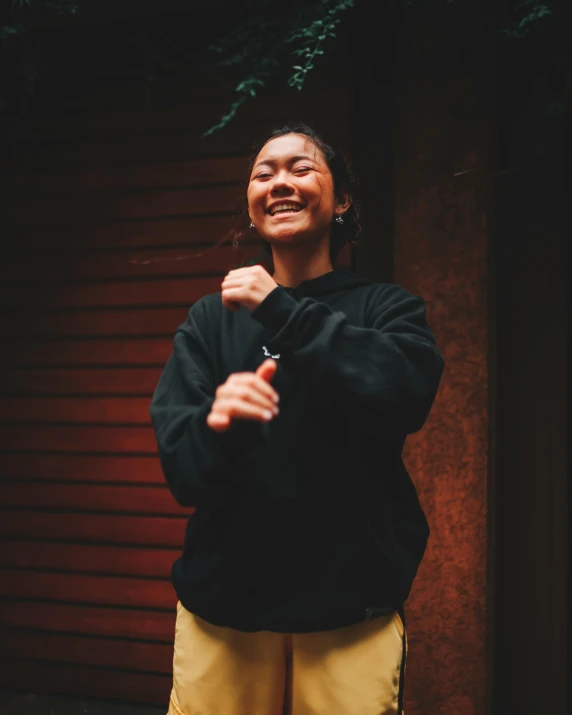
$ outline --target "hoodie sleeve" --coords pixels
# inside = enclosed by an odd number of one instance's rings
[[[416,432],[423,427],[436,395],[444,367],[444,360],[436,346],[436,340],[426,321],[425,301],[397,285],[387,284],[372,292],[367,310],[369,327],[357,327],[349,324],[347,316],[311,298],[303,298],[298,302],[281,287],[274,289],[251,315],[273,333],[268,349],[280,353],[280,361],[303,381],[305,385],[323,400],[334,403],[355,417],[361,425],[395,436]]]
[[[216,388],[213,372],[213,359],[203,330],[198,326],[207,324],[204,305],[199,302],[190,309],[187,320],[175,333],[173,350],[158,381],[150,406],[150,413],[157,443],[160,462],[168,486],[176,501],[183,506],[196,506],[202,500],[216,499],[239,475],[241,461],[251,448],[255,447],[256,436],[260,431],[258,424],[236,423],[227,432],[217,433],[207,425],[206,420],[212,405]]]

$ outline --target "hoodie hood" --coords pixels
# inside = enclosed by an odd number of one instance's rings
[[[341,291],[355,288],[360,286],[371,285],[372,281],[357,276],[351,268],[343,268],[335,269],[312,279],[303,281],[295,288],[281,286],[286,292],[298,299],[306,297],[314,298]]]

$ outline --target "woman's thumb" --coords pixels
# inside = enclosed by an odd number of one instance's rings
[[[256,373],[258,376],[262,377],[265,381],[270,382],[276,372],[277,368],[277,362],[272,359],[267,359],[257,368]]]

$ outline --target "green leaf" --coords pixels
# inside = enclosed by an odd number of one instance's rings
[[[12,26],[0,26],[0,40],[6,39],[11,36],[17,34],[21,32],[21,28],[19,28]]]

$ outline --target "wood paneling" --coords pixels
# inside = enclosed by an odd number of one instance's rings
[[[162,276],[216,274],[225,273],[238,265],[246,245],[241,253],[229,245],[214,248],[210,246],[168,249],[152,249],[101,251],[59,255],[38,253],[34,255],[15,258],[7,264],[0,266],[0,280],[8,280],[17,272],[25,282],[46,281],[66,281],[72,276],[74,281],[83,280],[89,281],[128,278],[156,278]],[[250,254],[255,255],[262,249],[260,243],[250,243],[248,249]]]
[[[99,453],[115,453],[156,454],[156,442],[152,427],[131,427],[121,426],[109,427],[72,425],[68,426],[38,425],[32,430],[26,425],[5,425],[0,432],[0,449],[11,450],[18,450]]]
[[[1,220],[6,256],[0,267],[0,657],[0,688],[167,705],[170,690],[176,595],[170,581],[171,565],[180,554],[190,508],[180,508],[168,490],[160,466],[149,413],[150,400],[172,348],[174,331],[186,320],[188,308],[204,295],[217,292],[226,272],[260,254],[261,244],[248,232],[239,251],[232,247],[235,227],[245,228],[244,205],[246,158],[259,131],[301,114],[343,145],[347,143],[347,108],[337,74],[335,94],[327,83],[304,97],[290,89],[250,107],[224,131],[205,139],[201,133],[227,109],[229,101],[205,81],[196,82],[212,99],[139,112],[128,111],[129,80],[124,93],[107,78],[100,92],[76,98],[88,111],[74,119],[27,121],[17,128],[8,158],[0,166],[0,185],[7,204]],[[163,86],[171,102],[178,92]],[[182,91],[192,96],[192,77]],[[62,107],[76,102],[62,97]]]
[[[151,220],[95,221],[90,223],[46,227],[42,226],[11,225],[4,228],[3,232],[9,244],[6,249],[15,254],[28,251],[33,248],[44,253],[65,251],[70,253],[86,249],[100,250],[144,247],[154,249],[175,246],[191,247],[198,244],[204,247],[212,246],[220,241],[231,240],[231,230],[235,223],[235,215],[199,216],[165,217]]]
[[[107,636],[116,638],[156,640],[172,643],[175,623],[175,609],[161,610],[151,610],[52,602],[28,600],[24,601],[5,598],[0,601],[0,626],[89,635]]]
[[[13,313],[2,318],[3,329],[3,338],[58,337],[75,337],[120,336],[125,337],[142,335],[172,337],[176,329],[186,320],[189,306],[174,308],[140,308],[135,311],[131,309],[107,309],[99,310],[81,309],[72,311]]]
[[[41,394],[126,395],[146,395],[150,398],[161,374],[161,368],[142,368],[134,366],[127,368],[112,368],[90,369],[79,368],[13,369],[4,369],[1,390],[5,395]]]
[[[81,636],[53,633],[40,633],[18,629],[10,629],[0,633],[0,660],[27,659],[42,660],[50,662],[69,662],[79,665],[120,668],[127,664],[134,670],[167,673],[172,669],[173,653],[171,644],[165,644],[111,640],[99,637]]]
[[[94,340],[89,339],[77,340],[13,340],[8,343],[0,343],[0,364],[13,367],[36,366],[62,366],[69,365],[80,366],[109,365],[120,366],[153,365],[162,367],[166,362],[172,350],[173,344],[172,338],[118,338],[110,340],[101,338]]]
[[[70,197],[66,195],[43,198],[30,197],[24,200],[10,202],[5,210],[6,223],[18,223],[18,225],[39,225],[64,224],[97,221],[152,219],[165,216],[201,214],[213,214],[236,211],[244,191],[242,187],[231,185],[189,189],[141,189],[123,193],[77,195]]]
[[[246,156],[230,156],[186,161],[174,161],[148,165],[142,164],[88,169],[80,167],[67,170],[49,168],[43,171],[14,172],[9,176],[0,174],[0,186],[15,194],[32,191],[42,194],[88,193],[118,191],[141,188],[175,187],[240,182],[246,179],[245,172]]]
[[[8,419],[12,422],[47,422],[52,421],[81,423],[136,424],[150,424],[149,399],[136,397],[128,398],[123,397],[107,398],[93,397],[89,398],[73,397],[24,397],[0,398],[0,415],[2,419]]]
[[[36,692],[72,695],[109,700],[121,700],[145,704],[168,704],[172,680],[170,675],[164,674],[132,672],[125,670],[77,666],[68,662],[55,663],[27,660],[10,660],[2,663],[0,670],[0,688],[28,692],[32,689]]]
[[[95,137],[87,140],[70,136],[68,140],[31,144],[21,144],[17,150],[18,161],[28,170],[51,168],[55,165],[73,168],[82,167],[94,167],[176,161],[244,155],[258,135],[269,127],[266,119],[254,118],[248,127],[231,123],[224,132],[220,132],[205,138],[201,129],[175,130],[164,133],[153,133],[146,135],[111,136],[103,138]],[[316,117],[321,130],[337,144],[344,145],[346,137],[344,129],[346,123],[345,108],[324,108]]]
[[[70,308],[116,306],[144,306],[189,305],[205,295],[219,291],[222,278],[222,271],[220,277],[204,278],[196,278],[191,274],[187,279],[178,277],[171,280],[164,279],[156,280],[61,283],[48,284],[37,282],[31,287],[24,282],[4,281],[2,285],[3,298],[6,306],[12,309],[31,308],[41,304],[42,308]]]
[[[0,508],[14,507],[20,509],[50,509],[97,512],[144,513],[160,515],[182,515],[190,513],[188,509],[184,509],[176,503],[166,486],[133,486],[67,484],[63,486],[43,483],[5,483],[0,493]]]
[[[59,144],[86,138],[103,140],[147,136],[190,129],[205,130],[205,123],[227,111],[229,99],[234,92],[225,90],[196,73],[193,78],[193,93],[200,100],[189,104],[179,103],[177,107],[156,105],[145,111],[135,112],[126,108],[119,103],[102,111],[95,107],[85,114],[62,116],[56,119],[27,117],[19,119],[16,136],[19,146],[27,144],[33,146],[50,143]],[[244,104],[239,121],[243,135],[242,149],[249,152],[248,136],[244,142],[249,120],[255,117],[273,123],[302,110],[301,103],[306,117],[316,119],[328,109],[335,114],[332,85],[340,92],[340,80],[346,80],[343,70],[328,82],[328,76],[321,76],[317,82],[310,76],[307,81],[311,90],[303,97],[295,90],[267,92],[265,100]],[[202,80],[204,84],[202,91],[198,90],[197,85]],[[222,132],[212,138],[222,137]],[[337,101],[339,113],[341,101]]]
[[[0,480],[21,481],[37,480],[62,482],[95,483],[137,483],[164,485],[164,480],[159,461],[154,457],[127,456],[84,455],[44,453],[33,454],[28,450],[21,453],[0,453]]]
[[[169,580],[101,576],[94,576],[83,574],[51,573],[3,569],[0,584],[0,596],[38,599],[118,606],[129,606],[145,608],[174,608],[177,600]]]
[[[180,548],[183,542],[186,521],[186,517],[165,517],[76,513],[67,512],[61,513],[44,513],[9,510],[0,512],[0,536],[5,537],[27,539],[44,539],[103,544],[135,545]]]
[[[66,572],[98,573],[110,575],[154,577],[169,579],[171,566],[179,554],[178,549],[124,547],[37,541],[22,541],[14,540],[0,542],[0,567],[35,570],[54,570]]]

